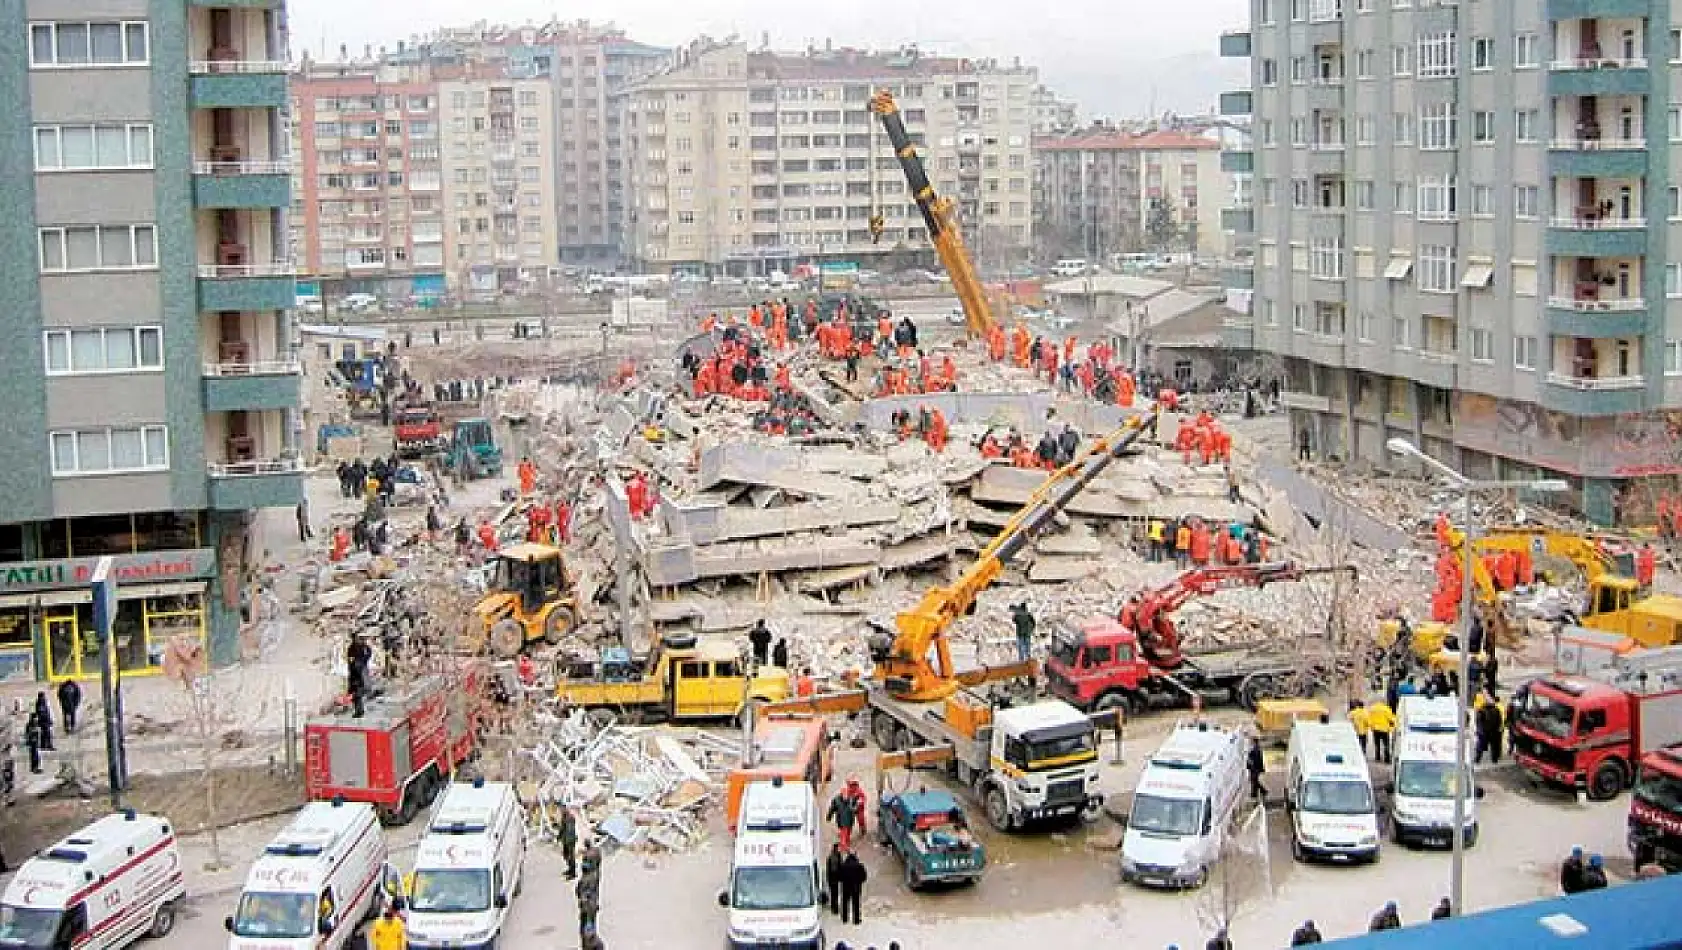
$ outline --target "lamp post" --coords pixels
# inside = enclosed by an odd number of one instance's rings
[[[1470,699],[1470,649],[1473,618],[1472,605],[1473,577],[1477,528],[1472,509],[1472,495],[1479,491],[1525,490],[1544,493],[1568,491],[1569,483],[1559,479],[1515,480],[1473,480],[1446,464],[1428,455],[1410,441],[1392,437],[1385,444],[1389,452],[1415,460],[1445,479],[1461,494],[1463,525],[1462,556],[1461,633],[1458,651],[1457,680],[1458,727],[1456,733],[1455,753],[1457,773],[1454,783],[1454,798],[1450,898],[1453,914],[1459,917],[1464,911],[1464,835],[1470,783],[1470,767],[1467,747]]]

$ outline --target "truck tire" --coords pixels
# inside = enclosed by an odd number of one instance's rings
[[[517,620],[511,617],[505,617],[490,626],[487,637],[492,653],[501,659],[512,659],[519,654],[524,645],[525,635],[524,626]]]
[[[877,713],[873,716],[871,724],[872,734],[880,750],[884,752],[890,752],[899,751],[896,742],[899,737],[899,724],[891,717],[882,713]]]
[[[1126,695],[1122,691],[1112,690],[1101,694],[1093,704],[1093,712],[1112,712],[1117,709],[1125,709],[1130,716],[1133,711]]]
[[[1015,821],[1010,809],[1008,800],[1004,792],[994,785],[988,785],[985,789],[983,795],[984,808],[990,825],[996,830],[1002,832],[1009,832],[1015,830]]]
[[[1626,774],[1622,763],[1615,759],[1609,759],[1602,762],[1590,776],[1587,785],[1587,797],[1592,800],[1603,801],[1616,797],[1626,786]]]
[[[1244,677],[1237,686],[1234,697],[1242,708],[1248,712],[1254,712],[1261,700],[1275,697],[1279,693],[1281,684],[1275,675],[1256,673]]]
[[[915,892],[921,889],[922,883],[920,876],[913,861],[908,860],[904,862],[906,885],[909,890]]]
[[[571,632],[576,622],[574,614],[570,607],[562,606],[556,606],[545,619],[542,636],[545,642],[550,645],[559,645]]]
[[[146,935],[153,939],[161,939],[167,936],[173,928],[175,922],[176,912],[174,902],[164,902],[157,910]]]

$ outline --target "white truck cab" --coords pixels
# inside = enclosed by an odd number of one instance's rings
[[[1394,777],[1389,786],[1392,838],[1398,843],[1413,841],[1423,844],[1453,846],[1454,800],[1458,783],[1463,782],[1473,792],[1465,800],[1464,846],[1474,846],[1479,832],[1474,801],[1483,794],[1473,781],[1470,741],[1466,748],[1467,757],[1456,769],[1455,760],[1459,714],[1457,698],[1410,695],[1399,698],[1398,727],[1393,742]]]
[[[1052,700],[994,710],[989,759],[999,774],[983,794],[983,804],[994,827],[1017,827],[1040,819],[1068,817],[1094,809],[1102,802],[1097,790],[1101,770],[1096,748],[1096,730],[1087,715],[1066,702]],[[1003,817],[997,813],[1000,808],[1009,809]]]
[[[527,841],[523,810],[511,783],[488,783],[481,780],[450,785],[444,792],[418,848],[409,893],[407,924],[408,946],[414,950],[437,948],[491,948],[500,935],[513,897],[521,891]]]
[[[1203,722],[1178,725],[1147,764],[1135,793],[1121,850],[1121,869],[1123,881],[1165,887],[1199,887],[1206,881],[1211,868],[1217,860],[1240,801],[1245,781],[1245,735],[1239,730]]]
[[[230,935],[228,950],[338,950],[351,942],[361,922],[378,912],[387,857],[387,844],[372,804],[337,801],[308,803],[265,849],[249,871],[235,913],[223,921]]]
[[[820,880],[820,817],[814,790],[809,783],[777,779],[749,784],[744,790],[727,892],[719,894],[719,903],[728,909],[728,947],[734,950],[775,946],[806,950],[822,950],[825,941],[820,914],[823,890]]]
[[[24,862],[0,897],[0,947],[19,950],[103,950],[125,947],[145,936],[162,938],[171,931],[178,906],[185,898],[183,867],[173,828],[165,818],[126,811],[101,818]]]
[[[1291,820],[1293,857],[1297,860],[1377,861],[1380,847],[1375,801],[1367,762],[1352,724],[1346,721],[1328,722],[1296,721],[1288,740],[1286,774],[1286,807]]]

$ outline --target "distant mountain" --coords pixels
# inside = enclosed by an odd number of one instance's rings
[[[1041,78],[1061,96],[1078,102],[1083,116],[1145,117],[1171,111],[1186,115],[1214,112],[1220,92],[1248,88],[1249,60],[1223,57],[1212,51],[1208,53],[1188,53],[1147,61],[1106,60],[1101,62],[1078,54],[1054,63],[1041,65]]]

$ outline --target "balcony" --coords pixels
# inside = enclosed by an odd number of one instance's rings
[[[284,108],[287,104],[287,64],[281,60],[254,60],[216,59],[189,63],[191,104],[195,108]]]
[[[1570,226],[1558,224],[1556,218],[1547,229],[1546,246],[1548,253],[1560,256],[1592,258],[1599,257],[1637,257],[1646,254],[1648,241],[1644,223],[1639,227],[1582,227],[1583,219],[1564,219],[1572,222]]]
[[[1546,10],[1548,21],[1595,19],[1621,19],[1644,18],[1650,15],[1652,8],[1651,0],[1547,0]]]
[[[1223,57],[1248,57],[1252,55],[1252,41],[1251,34],[1247,32],[1228,32],[1221,35],[1219,43],[1219,55]]]
[[[1414,368],[1407,375],[1419,382],[1441,389],[1452,390],[1458,388],[1458,352],[1453,350],[1419,349],[1415,354]]]
[[[265,362],[237,362],[209,363],[204,365],[203,386],[205,409],[212,412],[233,411],[281,410],[298,407],[300,401],[301,364],[294,359]]]
[[[270,311],[293,308],[296,303],[296,266],[290,262],[277,261],[264,264],[237,264],[199,265],[199,309],[210,311]]]
[[[1623,69],[1616,65],[1587,67],[1574,64],[1584,61],[1569,61],[1573,64],[1562,69],[1556,62],[1550,69],[1547,79],[1547,91],[1550,96],[1584,96],[1641,95],[1652,89],[1653,79],[1647,68],[1645,60],[1631,60],[1642,65]],[[1617,64],[1621,60],[1604,60],[1597,62]]]
[[[1643,405],[1646,380],[1641,376],[1575,376],[1551,371],[1546,377],[1546,384],[1541,389],[1541,403],[1544,408],[1579,416],[1604,416],[1640,411]]]
[[[1584,299],[1562,296],[1550,296],[1547,301],[1544,330],[1548,335],[1592,339],[1626,338],[1642,336],[1647,332],[1649,315],[1644,298]]]
[[[304,467],[301,460],[293,458],[273,458],[230,462],[210,462],[207,466],[210,483],[210,505],[214,510],[237,511],[271,507],[294,507],[303,499]]]
[[[1558,177],[1607,178],[1639,178],[1646,175],[1648,161],[1646,141],[1641,139],[1592,138],[1558,139],[1550,141],[1549,174]]]
[[[1227,150],[1220,153],[1220,168],[1222,172],[1233,173],[1252,173],[1254,169],[1254,152],[1247,150]]]
[[[1219,114],[1232,116],[1252,114],[1252,93],[1248,90],[1222,92],[1219,97]]]
[[[286,161],[250,161],[233,160],[198,162],[194,164],[194,201],[198,208],[263,209],[286,208],[290,203],[290,168]]]

